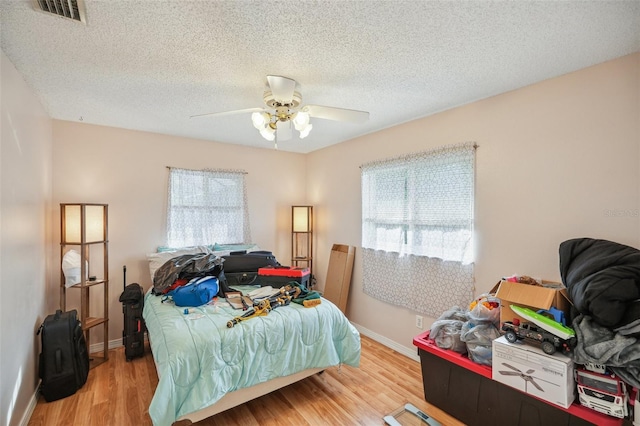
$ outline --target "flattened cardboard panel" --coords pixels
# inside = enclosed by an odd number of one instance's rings
[[[346,308],[350,286],[355,252],[355,247],[346,245],[334,244],[331,251],[326,281],[323,296],[324,297],[335,304],[343,313],[346,313]]]

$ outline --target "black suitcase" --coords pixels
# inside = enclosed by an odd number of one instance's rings
[[[55,314],[47,316],[38,331],[41,336],[42,350],[39,356],[39,375],[42,381],[41,392],[47,402],[54,401],[72,395],[86,383],[89,370],[89,357],[85,338],[80,321],[78,319],[76,310],[65,312],[57,310]]]
[[[123,305],[124,321],[123,340],[123,344],[125,348],[125,355],[127,362],[136,357],[140,357],[144,355],[144,335],[146,328],[143,317],[144,297],[144,293],[142,287],[137,283],[126,285],[126,265],[123,269],[124,282],[123,280],[124,291],[120,296],[119,300]]]
[[[259,285],[260,283],[258,279],[258,271],[252,272],[237,272],[225,273],[226,282],[228,286],[245,285]]]
[[[257,273],[258,269],[267,266],[281,266],[279,262],[276,259],[272,252],[268,251],[256,251],[252,252],[243,252],[235,253],[233,252],[226,256],[223,256],[224,261],[223,268],[225,274],[234,273],[249,273],[253,272]]]

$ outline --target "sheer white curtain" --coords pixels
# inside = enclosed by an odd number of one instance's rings
[[[420,312],[435,318],[452,306],[464,306],[472,300],[474,287],[473,264],[473,232],[474,210],[475,143],[465,143],[366,164],[361,167],[362,205],[363,284],[365,293],[384,301]]]
[[[246,244],[251,242],[245,179],[245,172],[237,170],[194,170],[170,168],[168,191],[167,236],[167,246],[178,247],[219,243],[241,243]]]

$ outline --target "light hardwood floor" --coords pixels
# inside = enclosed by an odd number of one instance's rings
[[[328,368],[324,373],[313,376],[194,424],[198,426],[300,425],[384,425],[383,417],[409,402],[446,426],[461,426],[461,423],[424,401],[420,363],[412,360],[362,335],[362,349],[361,364],[359,368],[346,366]],[[90,370],[87,383],[76,394],[61,400],[47,403],[41,396],[29,422],[29,426],[80,425],[84,426],[103,425],[152,425],[147,411],[158,381],[153,359],[148,347],[145,357],[126,362],[122,347],[109,352],[109,361]]]

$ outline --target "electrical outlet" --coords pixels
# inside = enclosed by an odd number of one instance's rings
[[[415,322],[417,328],[422,329],[423,329],[423,317],[418,315],[416,315]]]

